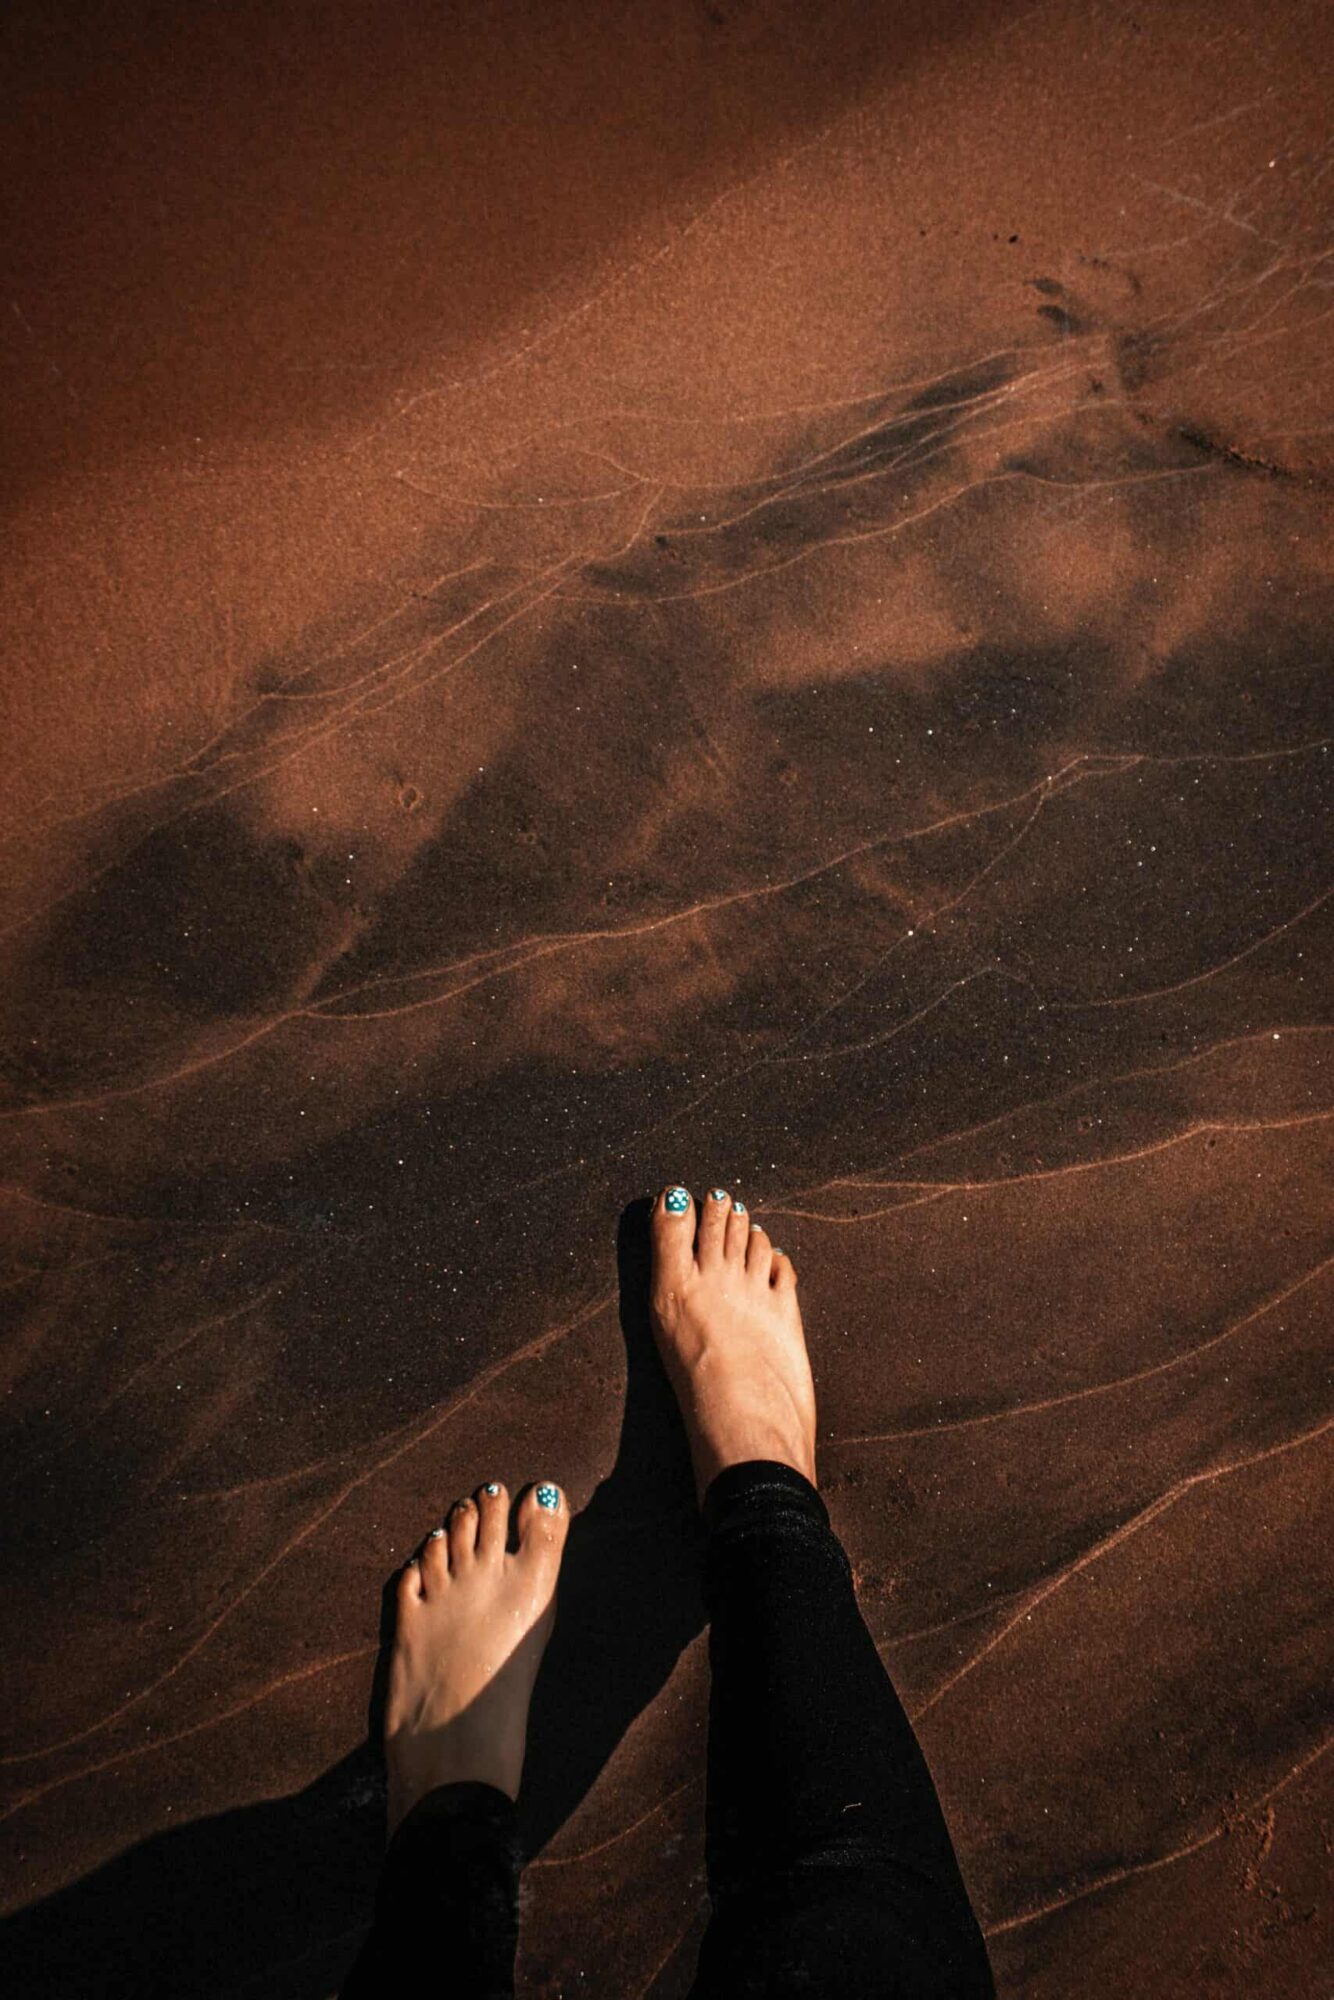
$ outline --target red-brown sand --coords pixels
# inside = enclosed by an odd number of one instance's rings
[[[824,6],[741,0],[659,6],[20,5],[6,13],[8,278],[0,1160],[6,1251],[5,1948],[31,1994],[330,1995],[367,1922],[381,1828],[368,1715],[385,1577],[448,1501],[486,1477],[558,1477],[580,1511],[533,1728],[521,1969],[526,1995],[679,2000],[702,1926],[702,1758],[707,1676],[682,1443],[646,1353],[629,1202],[670,1178],[741,1191],[798,1263],[821,1406],[820,1473],[873,1630],[928,1750],[1006,1998],[1312,1996],[1328,1967],[1330,1113],[1331,190],[1329,28],[1315,4]]]

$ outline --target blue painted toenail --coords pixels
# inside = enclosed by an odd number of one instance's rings
[[[492,1481],[486,1483],[484,1490],[488,1495],[494,1497],[498,1495],[501,1489],[497,1482]]]
[[[664,1199],[665,1211],[671,1214],[682,1214],[689,1208],[690,1202],[689,1192],[685,1187],[675,1186],[668,1190]]]
[[[560,1505],[560,1490],[555,1486],[548,1483],[542,1483],[535,1488],[535,1497],[537,1505],[549,1511],[555,1511]]]
[[[785,1255],[784,1251],[774,1245],[772,1253],[775,1257],[780,1257]]]
[[[430,1532],[428,1539],[436,1539],[443,1538],[445,1531],[443,1527],[435,1527]]]
[[[762,1226],[757,1222],[752,1221],[750,1225],[751,1232],[759,1232]]]
[[[734,1213],[743,1214],[747,1212],[745,1203],[739,1199],[735,1199],[733,1205]]]
[[[717,1202],[721,1202],[726,1201],[728,1197],[726,1188],[719,1188],[711,1189],[711,1199]]]

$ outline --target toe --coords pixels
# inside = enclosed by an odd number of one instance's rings
[[[775,1247],[772,1251],[772,1265],[770,1275],[770,1283],[774,1288],[794,1289],[798,1278],[791,1259],[782,1249]]]
[[[768,1283],[772,1267],[772,1251],[768,1235],[761,1224],[753,1221],[749,1228],[746,1256],[746,1273],[758,1282]]]
[[[702,1270],[719,1262],[723,1257],[730,1203],[728,1189],[713,1186],[701,1202],[697,1228],[697,1260]]]
[[[477,1553],[480,1558],[495,1559],[505,1554],[509,1509],[509,1498],[504,1485],[497,1481],[490,1481],[476,1491],[475,1499],[478,1511]]]
[[[744,1262],[750,1233],[750,1217],[745,1203],[734,1197],[727,1220],[725,1247],[725,1254],[728,1260]]]
[[[693,1244],[695,1229],[694,1205],[688,1190],[679,1186],[672,1186],[661,1191],[655,1202],[650,1225],[653,1264],[652,1287],[655,1299],[663,1300],[682,1291],[694,1266]]]
[[[449,1513],[447,1524],[450,1568],[454,1570],[466,1565],[475,1557],[478,1528],[478,1507],[470,1497],[455,1502]]]
[[[519,1543],[517,1559],[532,1565],[536,1571],[549,1569],[553,1587],[569,1525],[568,1503],[562,1490],[553,1482],[542,1479],[527,1489],[518,1508],[516,1522]]]
[[[397,1587],[397,1599],[400,1612],[410,1609],[420,1603],[422,1598],[422,1586],[419,1559],[414,1556],[406,1563],[399,1576]]]
[[[419,1554],[419,1566],[422,1595],[429,1595],[443,1588],[448,1583],[449,1563],[448,1544],[444,1527],[436,1527],[431,1530]]]

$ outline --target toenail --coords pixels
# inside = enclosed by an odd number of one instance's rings
[[[500,1485],[496,1482],[492,1481],[486,1483],[484,1487],[485,1493],[493,1497],[497,1496],[500,1492]]]
[[[757,1232],[761,1229],[761,1225],[757,1222],[752,1221],[750,1225],[751,1232]]]
[[[535,1499],[538,1506],[549,1511],[555,1511],[560,1505],[560,1493],[559,1488],[552,1484],[543,1482],[535,1488]]]
[[[445,1531],[443,1527],[435,1527],[430,1532],[428,1539],[438,1539],[443,1538]]]
[[[717,1187],[711,1190],[711,1199],[717,1202],[722,1202],[728,1199],[726,1188]]]
[[[747,1213],[745,1203],[739,1199],[735,1199],[733,1205],[734,1213],[743,1214]]]
[[[672,1214],[683,1214],[690,1205],[690,1193],[684,1186],[675,1186],[667,1190],[664,1200],[665,1211]]]
[[[413,1567],[418,1566],[418,1558],[415,1553],[406,1559],[405,1567]]]
[[[776,1246],[774,1245],[772,1253],[775,1257],[781,1257],[785,1255],[784,1251]]]

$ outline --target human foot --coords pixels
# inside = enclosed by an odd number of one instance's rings
[[[650,1222],[652,1249],[651,1310],[658,1346],[683,1412],[700,1499],[715,1475],[729,1464],[766,1458],[791,1465],[814,1483],[815,1398],[791,1260],[772,1248],[767,1234],[724,1189],[713,1189],[698,1207],[684,1188],[669,1188],[657,1195]]]
[[[507,1555],[508,1498],[503,1486],[491,1481],[472,1498],[455,1502],[442,1529],[435,1529],[400,1577],[386,1717],[386,1753],[389,1782],[389,1833],[424,1794],[438,1785],[468,1780],[489,1783],[516,1799],[522,1770],[530,1695],[554,1620],[556,1584],[568,1526],[567,1508],[559,1488],[544,1482],[529,1489],[517,1511],[518,1552]]]

